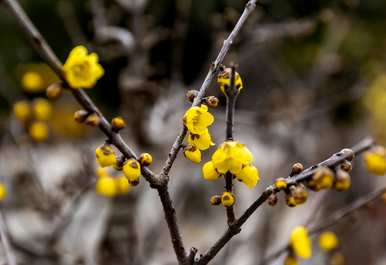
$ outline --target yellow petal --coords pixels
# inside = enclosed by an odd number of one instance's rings
[[[304,259],[309,259],[312,255],[312,245],[311,241],[309,237],[307,228],[306,228],[302,226],[298,226],[292,231],[290,240],[292,249],[296,255]]]
[[[208,161],[210,162],[205,163],[202,169],[203,178],[206,180],[210,181],[217,180],[220,176],[220,174],[215,169],[212,161]]]
[[[259,173],[256,167],[252,166],[245,166],[237,176],[237,178],[250,188],[254,188],[258,182],[260,178],[259,175]]]

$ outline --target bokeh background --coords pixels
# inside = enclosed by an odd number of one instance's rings
[[[236,190],[238,215],[252,202],[260,192],[276,178],[288,175],[292,163],[299,161],[308,166],[320,161],[341,148],[350,146],[369,135],[381,144],[386,144],[386,2],[382,0],[262,0],[243,28],[226,59],[225,64],[236,63],[245,87],[238,99],[235,136],[253,151],[261,176],[259,186],[254,191],[237,184]],[[21,100],[33,105],[37,98],[45,98],[45,88],[57,79],[32,48],[8,10],[0,4],[0,175],[8,190],[8,196],[1,204],[1,209],[13,249],[20,264],[176,264],[161,206],[155,193],[145,181],[125,195],[107,199],[95,193],[96,169],[94,150],[105,140],[99,131],[73,122],[73,113],[80,108],[67,92],[59,100],[50,101],[53,114],[44,124],[48,127],[48,134],[36,139],[29,128],[15,117],[13,110],[15,103]],[[184,96],[187,90],[199,88],[224,39],[237,21],[246,1],[200,0],[36,0],[21,2],[26,11],[63,62],[74,46],[81,44],[98,53],[106,74],[89,93],[108,118],[122,115],[129,125],[121,134],[135,150],[151,152],[155,161],[151,168],[158,172],[179,129],[184,111],[189,105]],[[288,241],[291,229],[311,218],[316,221],[386,183],[384,178],[376,177],[365,171],[359,158],[352,175],[353,187],[347,192],[328,191],[310,194],[309,202],[294,209],[286,206],[282,197],[276,207],[264,206],[256,212],[239,235],[214,259],[213,264],[282,264],[283,256],[269,263],[262,262],[267,255]],[[171,173],[171,190],[186,246],[197,246],[202,253],[221,235],[227,224],[223,208],[209,205],[209,197],[222,192],[223,185],[220,181],[208,183],[201,178],[201,168],[180,156]],[[378,202],[333,227],[341,242],[341,250],[348,264],[386,264],[386,204]],[[211,129],[216,144],[221,143],[225,136],[224,97],[214,83],[207,93],[219,97],[221,106],[211,111],[217,118]],[[328,258],[315,245],[313,258],[305,264],[329,264]],[[203,161],[207,161],[214,148],[205,153]],[[2,265],[6,260],[1,253]]]

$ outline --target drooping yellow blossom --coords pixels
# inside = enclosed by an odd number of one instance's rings
[[[43,98],[38,98],[33,101],[33,111],[34,117],[38,120],[45,121],[49,119],[52,115],[52,104],[47,100]]]
[[[124,174],[128,180],[131,185],[136,185],[140,182],[139,181],[141,174],[141,169],[140,164],[137,160],[133,159],[129,159],[124,163],[123,170]]]
[[[146,166],[148,166],[152,164],[153,160],[152,155],[148,153],[142,153],[139,157],[139,161],[141,165]]]
[[[94,53],[88,54],[87,48],[83,46],[76,46],[70,53],[63,67],[63,70],[67,81],[71,87],[75,89],[86,88],[91,88],[96,85],[97,80],[103,76],[104,72],[103,68],[98,62],[98,55]]]
[[[225,207],[229,207],[233,206],[236,200],[235,196],[230,192],[223,192],[222,196],[221,197],[221,204]]]
[[[96,185],[96,192],[101,195],[107,197],[111,198],[116,196],[118,192],[118,189],[114,178],[107,176],[109,177],[106,177],[98,178]]]
[[[30,137],[37,142],[41,142],[47,139],[47,138],[49,134],[49,130],[47,124],[43,122],[37,121],[39,122],[33,122],[30,126],[28,130]]]
[[[195,163],[200,163],[201,161],[201,151],[197,148],[195,146],[191,146],[191,145],[184,149],[184,156],[191,161]]]
[[[241,171],[241,172],[236,175],[236,178],[241,181],[250,188],[254,188],[256,186],[260,179],[259,173],[256,167],[251,165],[247,165],[249,166],[244,166]]]
[[[217,78],[217,82],[222,92],[222,93],[226,94],[226,90],[230,87],[231,83],[231,68],[227,68],[219,74]],[[241,77],[238,72],[235,72],[235,88],[240,92],[243,87],[243,83]]]
[[[298,262],[296,258],[290,255],[287,255],[284,260],[284,265],[298,265]]]
[[[326,231],[322,233],[321,233],[318,240],[320,248],[325,251],[330,251],[336,248],[337,247],[339,242],[337,237],[335,233],[331,231]]]
[[[377,146],[377,147],[367,152],[363,155],[364,161],[367,168],[371,173],[382,176],[386,174],[386,148],[379,146]]]
[[[32,71],[28,71],[23,74],[21,81],[23,88],[25,91],[35,93],[41,92],[44,88],[44,81],[42,77],[38,72]]]
[[[342,169],[338,169],[336,175],[335,181],[334,184],[334,188],[339,191],[345,191],[351,187],[351,178],[349,174],[345,171]]]
[[[117,160],[113,148],[109,145],[106,144],[96,148],[96,157],[100,167],[106,167],[115,165]]]
[[[226,141],[222,143],[212,156],[212,160],[214,165],[218,172],[224,174],[229,171],[233,174],[237,175],[240,172],[244,165],[248,165],[253,161],[253,156],[246,146],[236,141]]]
[[[13,111],[15,116],[19,121],[24,122],[29,119],[31,115],[31,111],[29,103],[25,100],[21,100],[16,102],[13,107]]]
[[[200,107],[196,106],[190,108],[186,111],[184,116],[183,119],[184,125],[186,126],[190,133],[197,134],[202,134],[207,128],[209,126],[214,122],[214,118],[213,115],[208,112],[208,108],[206,105],[202,104]]]
[[[307,228],[302,226],[299,226],[292,230],[292,231],[290,239],[291,246],[296,256],[300,257],[304,259],[308,259],[311,257],[312,253],[312,245],[311,241],[309,237]]]
[[[6,198],[7,194],[7,189],[4,183],[2,182],[0,182],[0,201],[2,201]]]
[[[128,180],[125,176],[120,176],[116,178],[115,179],[116,184],[119,194],[127,194],[130,190],[131,186]]]
[[[188,139],[188,144],[196,147],[200,150],[205,150],[214,145],[214,144],[212,141],[211,136],[208,129],[207,129],[201,134],[194,134],[190,133]]]
[[[214,167],[213,162],[211,161],[205,163],[202,169],[203,177],[206,180],[210,181],[217,180],[220,176],[220,175]]]

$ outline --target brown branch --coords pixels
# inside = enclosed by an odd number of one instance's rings
[[[29,38],[30,38],[35,49],[62,80],[66,84],[66,80],[62,68],[62,64],[50,47],[16,0],[2,0],[5,5],[9,8],[18,21],[21,27]],[[149,169],[145,167],[142,167],[142,174],[146,180],[150,183],[150,186],[157,189],[159,193],[172,241],[173,246],[175,250],[177,258],[180,264],[184,263],[186,259],[186,254],[178,227],[174,208],[173,208],[169,193],[167,189],[167,183],[159,181],[158,176]],[[94,103],[83,90],[71,89],[72,94],[82,107],[89,112],[97,114],[100,118],[99,128],[106,136],[111,143],[127,158],[137,158],[136,154],[133,151],[122,138],[120,134],[113,131],[110,124]]]
[[[274,185],[269,185],[265,190],[256,200],[252,205],[248,207],[242,215],[233,223],[213,246],[204,254],[201,257],[196,264],[202,265],[207,264],[214,258],[217,254],[234,236],[240,232],[242,226],[249,218],[268,198],[271,194],[279,192],[279,190],[275,189]],[[301,173],[287,178],[287,182],[290,184],[296,184],[308,180],[316,171],[320,166],[328,167],[332,167],[337,165],[341,163],[350,157],[353,153],[342,150],[341,152],[336,153],[327,159],[320,163],[310,167]],[[370,139],[366,139],[351,148],[354,154],[357,155],[371,148],[375,143]]]
[[[10,245],[10,240],[9,242],[8,236],[6,232],[6,227],[5,225],[3,213],[0,210],[0,235],[3,248],[7,262],[8,265],[17,265],[15,256]]]
[[[198,94],[195,98],[192,106],[197,106],[201,103],[204,96],[208,88],[215,77],[219,71],[219,68],[242,27],[252,11],[254,10],[256,6],[257,0],[249,0],[245,7],[243,12],[240,17],[235,26],[223,44],[216,59],[212,64],[199,90]],[[175,140],[170,151],[169,152],[168,157],[162,169],[160,174],[161,178],[167,182],[169,179],[169,173],[172,166],[182,146],[183,141],[187,133],[187,130],[184,126],[181,131]]]
[[[379,189],[359,198],[346,207],[337,210],[314,226],[309,226],[309,234],[312,235],[317,234],[324,230],[329,228],[337,224],[347,217],[352,215],[368,205],[370,203],[376,200],[386,192],[386,187],[382,187],[384,188]],[[284,245],[271,254],[264,259],[261,264],[268,264],[274,260],[279,257],[288,250],[288,244]]]

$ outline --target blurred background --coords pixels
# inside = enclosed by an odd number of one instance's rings
[[[237,104],[235,136],[239,141],[246,144],[255,155],[255,165],[260,169],[261,181],[254,191],[236,183],[236,212],[238,216],[275,178],[287,176],[293,163],[298,161],[309,167],[342,148],[351,146],[366,136],[372,136],[379,144],[386,144],[386,2],[382,0],[262,0],[243,28],[226,59],[225,64],[236,63],[245,85]],[[100,131],[73,122],[73,113],[80,108],[70,94],[64,93],[57,101],[46,100],[45,88],[57,80],[55,76],[34,51],[8,10],[0,5],[0,143],[0,178],[7,188],[7,197],[1,204],[2,218],[19,264],[177,264],[157,195],[144,181],[124,195],[107,198],[96,193],[97,167],[95,163],[95,148],[105,141]],[[98,53],[106,74],[89,93],[108,118],[122,115],[129,125],[121,134],[138,153],[146,151],[152,154],[155,161],[151,168],[158,173],[181,126],[181,118],[189,104],[185,99],[186,90],[199,88],[224,39],[237,21],[247,1],[225,0],[86,0],[36,0],[19,1],[63,62],[74,46],[81,44]],[[307,203],[294,209],[286,207],[283,196],[276,207],[264,206],[255,213],[237,237],[213,260],[213,264],[283,264],[283,256],[268,263],[263,258],[287,242],[292,228],[312,218],[316,221],[367,193],[386,184],[385,178],[373,176],[366,172],[359,158],[354,166],[352,188],[346,192],[327,191],[311,194]],[[216,241],[226,226],[226,217],[223,208],[209,205],[210,196],[223,192],[223,182],[206,182],[201,177],[201,167],[188,161],[181,154],[172,170],[170,187],[186,247],[196,246],[201,254]],[[341,249],[347,264],[386,264],[386,203],[378,202],[333,227],[341,242]],[[207,94],[219,97],[221,106],[211,110],[217,120],[211,129],[215,143],[220,144],[225,138],[225,98],[213,83]],[[328,258],[315,245],[313,258],[306,264],[330,264]],[[22,111],[29,108],[44,112],[25,121]],[[203,161],[208,161],[215,148],[211,148],[203,157]],[[4,254],[0,248],[1,264],[6,264]]]

